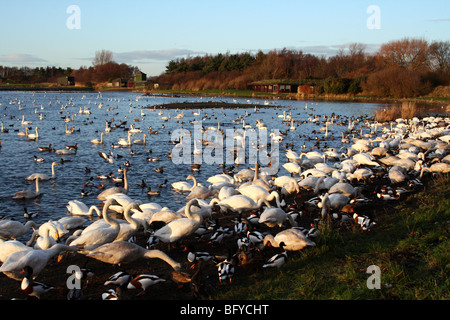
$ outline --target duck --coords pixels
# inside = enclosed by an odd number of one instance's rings
[[[151,187],[147,187],[147,195],[154,196],[158,196],[162,193],[160,191],[156,190],[152,190]]]
[[[215,258],[213,255],[208,252],[204,251],[196,251],[192,245],[190,245],[186,247],[185,246],[184,251],[188,251],[187,258],[187,259],[191,264],[192,262],[191,269],[195,269],[194,268],[196,264],[199,260],[208,261],[209,261]]]
[[[274,236],[270,234],[265,235],[263,242],[264,246],[269,245],[269,244],[274,247],[280,247],[280,244],[284,244],[283,249],[287,251],[298,251],[303,249],[308,246],[315,246],[314,242],[307,238],[303,232],[295,228],[291,228],[282,231],[278,233]]]
[[[231,259],[231,256],[223,261],[217,264],[217,269],[219,281],[222,284],[226,282],[232,283],[232,281],[235,271],[235,265]]]
[[[37,157],[35,154],[33,157],[35,162],[44,162],[45,160],[45,158],[41,157]]]
[[[12,253],[4,262],[0,268],[0,272],[2,272],[9,277],[18,280],[22,280],[23,276],[20,275],[20,271],[24,269],[27,266],[31,267],[33,271],[31,275],[32,278],[36,278],[40,273],[47,265],[50,260],[55,256],[63,251],[76,251],[78,248],[65,245],[66,244],[57,243],[50,248],[46,250],[39,250],[35,249],[29,250],[25,250]]]
[[[25,275],[21,283],[21,288],[22,292],[31,297],[35,297],[39,299],[40,299],[42,295],[47,293],[54,289],[54,287],[43,283],[41,282],[34,281],[32,277],[33,271],[32,267],[26,265],[22,271]]]
[[[156,275],[144,274],[140,274],[134,278],[128,283],[127,288],[128,289],[142,289],[142,291],[135,296],[138,296],[146,294],[149,287],[158,283],[165,282],[166,280]]]
[[[89,251],[94,249],[106,243],[114,241],[118,235],[120,230],[120,226],[118,222],[114,219],[110,218],[108,211],[109,206],[113,204],[117,204],[116,200],[109,198],[106,202],[103,208],[102,213],[103,220],[109,225],[107,228],[100,223],[92,228],[92,223],[90,226],[91,228],[85,228],[79,237],[73,240],[69,245],[77,247],[82,251]]]
[[[127,172],[128,174],[128,169],[124,167],[123,172],[123,176],[124,186],[122,187],[112,187],[105,190],[100,193],[97,197],[99,200],[104,201],[106,200],[108,195],[110,195],[118,193],[128,194],[129,186]]]
[[[137,244],[126,241],[114,241],[116,242],[107,243],[101,246],[100,246],[86,254],[86,256],[109,264],[120,266],[124,264],[128,264],[142,258],[152,259],[153,258],[161,259],[167,263],[175,270],[181,270],[181,264],[175,261],[164,252],[156,249],[148,250]]]
[[[185,208],[185,217],[171,221],[163,227],[155,231],[154,235],[162,241],[166,243],[171,243],[176,242],[181,239],[194,233],[199,227],[203,221],[203,217],[201,214],[192,212],[191,209],[192,205],[201,208],[197,199],[191,199],[187,204]]]
[[[100,218],[101,214],[101,213],[98,207],[94,205],[93,205],[89,207],[84,203],[82,201],[76,200],[70,200],[67,205],[66,208],[67,208],[67,212],[72,215],[93,216],[95,212]]]
[[[28,210],[26,207],[22,210],[24,211],[24,218],[27,219],[32,219],[38,216],[38,213],[36,212],[28,212]]]
[[[130,281],[131,281],[132,277],[128,272],[124,271],[119,271],[109,277],[104,283],[105,286],[110,285],[114,285],[122,287],[126,286]]]
[[[37,198],[43,195],[44,194],[40,192],[39,186],[39,182],[40,178],[38,176],[35,180],[35,191],[29,190],[25,190],[19,191],[15,193],[12,199],[15,200],[32,200]]]
[[[37,230],[37,224],[33,221],[28,221],[24,224],[18,221],[8,219],[0,220],[0,238],[7,240],[12,239],[16,240],[24,235],[30,231],[30,229]]]
[[[38,177],[41,181],[45,181],[49,180],[57,178],[56,177],[55,171],[55,167],[59,165],[57,162],[52,162],[51,167],[51,176],[45,175],[47,174],[38,173],[34,173],[30,175],[25,179],[28,181],[33,181],[37,179]]]
[[[288,258],[287,251],[282,252],[274,255],[263,264],[262,268],[277,268],[277,269],[281,268],[281,266],[285,264]],[[279,247],[283,249],[283,251],[285,246],[284,242],[279,243]]]
[[[101,298],[102,296],[102,300],[120,300],[120,294],[121,290],[120,287],[117,287],[116,290],[112,289],[108,289],[106,292],[102,293]]]

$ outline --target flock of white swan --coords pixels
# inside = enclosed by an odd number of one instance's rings
[[[77,198],[67,202],[67,216],[38,225],[30,218],[24,223],[8,217],[0,221],[0,271],[9,277],[21,281],[22,291],[28,295],[39,297],[54,288],[35,280],[54,258],[63,253],[76,253],[114,266],[132,266],[133,262],[146,258],[162,260],[178,273],[173,273],[172,277],[183,275],[190,278],[183,268],[187,261],[195,264],[200,260],[210,261],[217,266],[217,279],[220,283],[231,281],[236,270],[245,267],[245,263],[263,252],[268,245],[279,248],[279,253],[264,259],[260,268],[280,268],[291,253],[316,245],[316,240],[320,235],[320,221],[329,217],[340,223],[355,223],[364,231],[376,226],[375,218],[360,211],[365,205],[398,200],[402,193],[413,191],[420,186],[425,175],[444,174],[450,172],[450,119],[443,117],[401,119],[388,123],[377,123],[364,118],[343,122],[336,116],[322,116],[312,115],[305,121],[317,124],[316,146],[309,149],[296,145],[283,145],[284,136],[294,132],[303,124],[285,111],[278,116],[287,129],[280,135],[270,135],[272,143],[277,142],[281,145],[280,159],[274,159],[270,166],[283,163],[274,174],[273,167],[262,167],[257,163],[251,167],[234,165],[220,167],[221,172],[211,176],[202,184],[195,175],[196,166],[192,166],[192,173],[168,186],[185,195],[186,203],[182,208],[165,208],[156,201],[146,202],[129,195],[129,168],[123,168],[123,185],[105,189],[96,195],[102,206],[89,206]],[[167,280],[150,274],[129,275],[125,272],[118,272],[108,279],[109,275],[95,275],[105,278],[105,284],[125,284],[125,288],[142,288],[142,295],[149,286]],[[59,164],[53,161],[50,175],[35,172],[25,178],[29,181],[35,181],[35,190],[18,190],[12,199],[32,200],[41,196],[38,183],[64,177],[64,173],[57,174]],[[143,132],[130,126],[127,137],[120,139],[116,145],[124,147],[136,144],[147,145],[146,137],[152,135],[152,128],[138,140],[132,141],[132,134]],[[171,255],[180,250],[173,245],[189,243],[191,249],[186,261],[178,261]],[[50,145],[39,150],[67,154],[77,154],[77,145],[54,151]],[[105,131],[89,141],[93,144],[105,144],[104,137],[111,129],[107,121]],[[234,121],[245,130],[254,130],[253,125],[241,118]],[[21,136],[39,142],[38,126],[33,134],[26,131]],[[181,120],[189,110],[184,110],[171,119],[170,112],[163,121]],[[208,246],[222,249],[222,254],[211,254],[205,250]],[[327,141],[339,141],[340,148],[327,148]],[[343,128],[337,137],[332,132],[333,125]],[[265,128],[263,121],[258,120],[254,127]],[[117,298],[113,290],[103,297]],[[32,125],[22,116],[22,126]],[[31,233],[29,242],[19,241]],[[195,243],[206,251],[195,251]],[[203,111],[199,109],[195,116],[201,117]],[[106,160],[110,158],[108,154],[99,154]],[[91,221],[91,216],[98,216],[99,220]],[[218,127],[210,130],[221,131],[220,121]],[[70,254],[65,257],[70,261]]]

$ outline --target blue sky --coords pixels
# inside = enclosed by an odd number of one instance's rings
[[[164,71],[168,60],[180,57],[206,54],[266,51],[273,49],[289,48],[319,55],[334,55],[339,48],[346,48],[349,43],[359,42],[367,45],[367,51],[376,50],[380,44],[406,37],[419,37],[430,41],[439,40],[450,40],[450,0],[411,1],[397,0],[322,1],[288,0],[267,1],[263,0],[218,1],[214,0],[121,0],[18,0],[12,1],[0,0],[0,65],[17,66],[57,66],[77,68],[81,66],[90,66],[96,51],[104,49],[114,52],[114,61],[135,65],[150,75],[157,75]],[[71,5],[76,5],[80,10],[79,20],[81,29],[69,29],[66,23],[73,15],[66,10]],[[366,12],[372,4],[379,8],[379,28],[371,29],[366,26],[375,12]]]

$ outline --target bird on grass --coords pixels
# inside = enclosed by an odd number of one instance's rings
[[[26,273],[21,283],[21,291],[30,297],[35,297],[39,299],[40,299],[42,295],[54,289],[54,287],[45,284],[40,282],[34,281],[32,275],[33,275],[33,271],[32,267],[28,266],[25,266],[22,271],[22,273]]]

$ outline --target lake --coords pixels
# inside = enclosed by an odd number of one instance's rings
[[[180,127],[192,133],[195,124],[204,128],[220,126],[223,130],[242,129],[243,124],[256,128],[257,123],[265,123],[267,137],[275,130],[284,133],[279,149],[280,159],[280,175],[290,174],[281,166],[286,160],[284,153],[288,147],[300,154],[302,146],[309,151],[325,133],[319,129],[324,126],[324,116],[336,116],[333,124],[329,126],[329,138],[320,142],[319,148],[333,147],[337,149],[341,147],[341,132],[347,129],[348,120],[369,118],[383,105],[375,103],[270,100],[224,97],[172,96],[145,96],[139,93],[97,92],[92,93],[68,92],[0,92],[0,109],[4,132],[0,132],[1,150],[0,215],[24,222],[23,207],[39,215],[32,220],[40,224],[51,219],[57,220],[67,214],[66,206],[69,200],[79,199],[89,206],[101,203],[95,196],[102,191],[96,187],[104,182],[105,187],[113,186],[115,182],[99,180],[98,175],[112,173],[114,177],[121,177],[117,169],[124,168],[126,161],[130,164],[129,178],[130,188],[128,196],[144,202],[155,202],[176,211],[186,203],[185,194],[170,189],[171,182],[184,181],[191,172],[189,163],[175,164],[168,155],[173,148],[172,136]],[[56,169],[56,179],[39,183],[43,196],[36,200],[25,202],[11,199],[15,192],[25,189],[35,190],[35,183],[26,181],[26,177],[35,172],[51,175],[51,162],[58,162]],[[176,102],[195,102],[220,101],[232,104],[249,105],[239,108],[169,109],[153,107]],[[208,177],[222,172],[223,168],[216,164],[202,164],[200,171],[193,173],[199,182],[206,186]],[[122,138],[127,138],[127,131],[132,127],[141,131],[132,135],[131,140],[142,139],[143,133],[147,134],[145,145],[133,145],[129,147],[112,148]],[[65,149],[66,145],[78,145],[76,155],[58,155],[54,152],[39,152],[38,147],[50,145],[55,149]],[[167,180],[168,188],[160,188],[161,196],[147,196],[147,189],[140,186],[142,180],[153,189],[158,189],[158,185]],[[36,142],[17,135],[28,127],[33,134],[37,125],[39,137]],[[113,129],[103,135],[104,145],[94,145],[90,141],[105,131],[107,121]],[[114,153],[114,163],[109,163],[99,156],[99,152]],[[283,120],[283,113],[294,120],[295,130],[291,130],[291,122]],[[91,193],[82,198],[81,193],[82,188]],[[44,162],[36,162],[33,156],[45,158]],[[355,121],[357,128],[364,125],[363,121]],[[72,134],[66,134],[66,126],[73,129]],[[32,123],[22,125],[22,117]],[[148,161],[149,157],[161,159],[156,162]],[[254,165],[246,163],[236,170]],[[92,180],[94,187],[83,186]],[[175,119],[177,115],[183,112],[184,118]],[[149,135],[149,127],[158,134]],[[159,173],[154,170],[162,167],[164,171]],[[162,119],[170,115],[170,120]],[[363,127],[364,131],[371,130]]]

